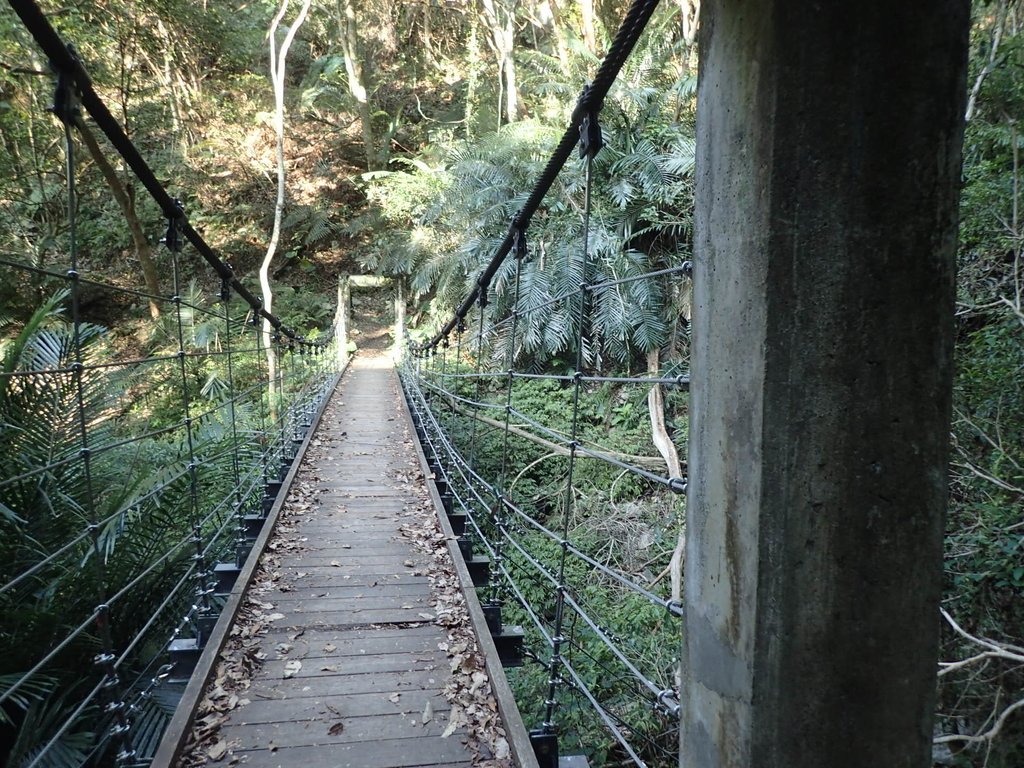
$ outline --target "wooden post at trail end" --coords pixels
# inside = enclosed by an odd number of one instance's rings
[[[348,357],[347,345],[348,339],[350,292],[350,275],[339,275],[337,293],[337,301],[334,327],[337,346],[338,363],[339,367],[343,366]]]
[[[969,16],[968,0],[821,2],[806,0],[704,0],[701,16],[688,517],[680,765],[692,768],[923,768],[930,764],[938,636],[952,376],[954,275]]]

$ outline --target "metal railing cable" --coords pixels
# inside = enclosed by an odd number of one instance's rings
[[[598,117],[606,94],[657,3],[637,0],[631,6],[594,81],[581,93],[569,126],[505,236],[450,317],[433,336],[408,357],[401,375],[418,433],[445,501],[464,516],[466,552],[478,547],[489,557],[490,578],[480,589],[484,609],[527,623],[527,642],[540,645],[526,655],[540,662],[544,675],[511,672],[524,712],[537,704],[534,748],[548,757],[551,741],[583,726],[566,718],[565,697],[579,704],[603,726],[616,761],[646,766],[675,751],[679,713],[676,672],[681,607],[664,584],[681,519],[686,481],[666,458],[634,456],[606,448],[608,417],[616,402],[633,402],[662,386],[683,409],[689,385],[688,371],[677,364],[642,375],[597,366],[601,330],[593,313],[607,302],[637,301],[690,272],[689,263],[662,265],[623,274],[591,252],[590,219],[595,180],[593,161],[603,142]],[[578,284],[567,290],[520,293],[521,265],[529,260],[526,243],[529,224],[577,144],[583,167],[580,243],[569,270]],[[617,555],[614,524],[616,484],[632,486],[630,498],[643,498],[642,521],[653,556]],[[529,326],[544,326],[553,310],[562,313],[572,339],[548,363],[531,361],[527,343]],[[504,270],[499,286],[491,285],[510,253],[516,257],[514,272]],[[598,416],[598,393],[607,400]],[[613,507],[605,521],[601,504]],[[520,359],[530,363],[526,370],[516,369]],[[476,325],[471,344],[465,329]],[[650,564],[665,571],[647,573]]]
[[[314,344],[283,324],[280,318],[264,309],[260,298],[256,296],[237,278],[229,265],[223,260],[190,223],[180,202],[168,193],[139,151],[95,90],[91,78],[74,50],[63,41],[34,0],[7,0],[49,60],[53,69],[63,79],[66,87],[76,90],[75,99],[89,114],[159,207],[169,222],[167,241],[172,246],[178,236],[184,236],[220,278],[227,281],[238,294],[262,319],[267,320],[277,332],[303,345]]]
[[[145,766],[151,756],[153,725],[169,720],[153,692],[165,702],[179,696],[230,587],[317,411],[329,392],[340,364],[333,328],[316,338],[304,337],[270,314],[192,227],[98,97],[83,66],[31,1],[9,0],[52,62],[57,76],[54,111],[61,124],[65,188],[64,267],[0,258],[0,276],[34,281],[38,295],[52,294],[4,345],[0,369],[0,610],[6,618],[0,629],[0,723],[33,735],[22,740],[28,753],[2,756],[25,766],[49,765],[54,756],[84,766]],[[165,237],[174,289],[166,297],[88,269],[99,260],[80,223],[93,214],[79,188],[75,132],[84,107],[169,218]],[[270,351],[280,359],[271,403],[265,356]],[[95,322],[107,307],[116,307],[120,334]],[[258,320],[267,318],[275,329],[270,350],[262,343]],[[161,311],[158,320],[140,313],[150,300]]]
[[[611,87],[658,5],[658,0],[633,0],[613,40],[608,52],[597,71],[592,82],[582,90],[568,126],[524,204],[513,218],[512,224],[488,264],[480,273],[475,284],[455,311],[453,316],[424,347],[433,349],[462,324],[472,308],[488,290],[494,277],[519,238],[525,238],[531,219],[540,207],[551,187],[581,139],[582,132],[597,128],[596,118]]]
[[[586,700],[627,757],[640,765],[646,764],[632,743],[644,735],[624,736],[623,719],[585,683],[564,652],[584,646],[563,632],[568,615],[579,618],[591,636],[626,671],[625,676],[637,687],[634,695],[646,702],[643,707],[661,712],[671,730],[678,717],[679,708],[674,690],[664,677],[644,670],[603,626],[602,621],[576,595],[561,558],[574,559],[609,581],[657,606],[666,617],[678,616],[678,608],[669,600],[594,558],[573,541],[563,519],[558,520],[562,528],[556,532],[518,505],[496,484],[504,480],[500,472],[494,485],[487,481],[460,453],[443,420],[448,411],[434,397],[428,402],[425,391],[416,388],[415,374],[407,369],[405,379],[414,410],[425,427],[427,453],[441,458],[441,476],[453,494],[457,506],[470,517],[467,526],[482,542],[485,551],[491,556],[495,580],[482,592],[488,603],[510,604],[534,626],[539,638],[551,651],[546,662],[548,686],[553,684],[557,691],[544,693],[544,720],[549,730],[558,731],[554,713],[558,706],[557,690],[564,686],[565,677],[575,682],[569,689]],[[555,596],[554,620],[546,620],[542,614],[552,612],[551,604],[536,606],[537,593]],[[537,535],[559,553],[552,561],[536,548]],[[502,513],[495,514],[495,498]],[[500,435],[511,442],[511,432]],[[560,653],[555,658],[556,643]]]

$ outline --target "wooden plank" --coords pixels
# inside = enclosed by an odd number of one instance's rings
[[[259,678],[253,681],[250,690],[250,699],[254,696],[270,699],[306,698],[319,696],[382,692],[403,694],[409,692],[423,691],[433,688],[439,689],[444,682],[446,670],[419,670],[406,672],[361,674],[346,676],[329,675],[320,677],[307,673],[305,667],[290,679]],[[394,711],[401,711],[401,699],[394,707]]]
[[[304,629],[301,635],[295,638],[295,630],[273,629],[259,639],[261,647],[273,647],[282,642],[289,642],[298,647],[313,649],[322,648],[324,653],[330,655],[362,654],[370,652],[391,653],[415,653],[425,649],[434,650],[442,639],[433,625],[425,624],[417,627],[389,627],[337,630]],[[326,650],[328,644],[335,650]]]
[[[430,710],[363,717],[342,717],[326,709],[324,716],[300,722],[282,722],[254,724],[233,727],[224,735],[238,745],[234,750],[246,750],[267,749],[271,743],[280,748],[291,747],[365,743],[379,740],[384,733],[391,739],[420,739],[441,736],[448,724],[448,711],[434,713],[432,706]],[[464,729],[451,735],[457,740],[464,734]],[[430,719],[423,723],[425,711]]]
[[[431,622],[425,617],[418,616],[419,609],[367,609],[332,612],[305,612],[294,610],[287,614],[285,619],[280,620],[277,624],[295,629],[302,627],[320,628],[335,627],[359,627],[374,624],[421,624]]]
[[[466,759],[469,754],[463,742],[454,737],[447,739],[390,739],[370,743],[342,744],[320,747],[293,747],[271,751],[267,749],[235,752],[244,756],[243,763],[247,768],[360,768],[413,768],[419,766],[467,766],[472,764]]]
[[[269,678],[284,678],[288,662],[299,660],[303,665],[302,672],[309,670],[308,675],[319,677],[333,677],[364,674],[414,672],[433,672],[439,669],[444,671],[448,664],[447,655],[435,649],[433,652],[376,654],[338,656],[304,656],[296,651],[290,652],[287,655],[264,662],[262,674]]]
[[[294,573],[284,574],[282,578],[291,586],[307,586],[312,589],[333,589],[337,588],[356,589],[371,587],[383,590],[390,589],[400,590],[415,594],[421,591],[429,593],[429,581],[421,576],[414,576],[410,573],[404,574],[363,572],[356,569],[346,569],[342,571],[334,567],[322,568],[311,567],[307,569],[298,569],[307,575],[300,577]]]
[[[400,572],[403,567],[411,568],[424,565],[428,562],[424,556],[410,550],[406,553],[401,553],[401,557],[389,557],[385,555],[370,555],[362,556],[349,554],[350,550],[343,550],[344,554],[332,554],[306,553],[295,555],[281,554],[281,562],[284,567],[291,567],[312,566],[317,565],[329,567],[350,567],[368,565],[391,565],[395,568],[395,572]],[[405,560],[411,561],[412,565],[406,567]]]
[[[404,583],[394,579],[367,580],[360,584],[353,583],[353,579],[315,580],[309,576],[296,580],[287,586],[295,587],[294,591],[288,591],[276,599],[276,603],[301,598],[308,593],[328,591],[330,597],[347,598],[354,598],[372,594],[379,597],[398,596],[427,596],[431,595],[429,583],[425,579],[417,578],[416,581]]]
[[[396,706],[388,697],[388,692],[319,696],[284,699],[252,699],[250,704],[239,708],[234,714],[235,721],[241,724],[276,722],[301,722],[320,719],[329,715],[344,719],[362,717],[396,714]],[[439,716],[447,717],[446,713],[450,710],[450,704],[438,690],[408,692],[403,694],[403,711],[422,713],[428,701]]]
[[[344,563],[336,557],[311,557],[309,562],[304,561],[298,556],[279,556],[280,560],[277,569],[290,571],[293,575],[302,572],[313,575],[326,576],[349,573],[356,571],[369,574],[385,574],[392,578],[397,575],[403,578],[412,577],[416,568],[415,564],[411,567],[403,565],[405,558],[397,561],[371,562],[352,562]],[[420,574],[416,577],[422,581],[427,580]],[[337,565],[331,565],[332,561],[337,561]]]
[[[306,593],[290,592],[284,596],[276,598],[274,604],[277,610],[287,615],[291,612],[313,613],[356,612],[372,609],[393,609],[426,612],[430,610],[430,594],[408,595],[375,594],[372,587],[349,596],[336,596],[321,590],[312,590]],[[433,612],[428,620],[435,618]]]

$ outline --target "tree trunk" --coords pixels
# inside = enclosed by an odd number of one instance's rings
[[[652,429],[652,440],[665,461],[669,478],[681,478],[683,474],[677,449],[667,432],[664,415],[664,401],[661,384],[654,384],[648,395],[648,405]],[[685,528],[681,526],[676,547],[671,558],[669,569],[671,582],[671,598],[673,602],[680,602],[682,595],[682,567],[686,541]],[[647,358],[648,373],[653,377],[658,376],[660,369],[659,350],[655,349],[648,353]]]
[[[404,276],[396,275],[394,279],[394,340],[393,357],[396,364],[401,363],[405,352],[405,330],[406,312],[404,284]]]
[[[137,215],[130,196],[118,176],[115,170],[104,155],[94,135],[82,119],[77,118],[75,125],[87,150],[103,176],[124,217],[130,232],[136,257],[142,269],[146,291],[152,296],[160,296],[159,274],[153,259],[152,249]],[[155,299],[149,298],[150,317],[155,320],[160,317],[160,309]]]
[[[970,91],[965,112],[965,120],[969,122],[972,118],[976,107],[977,99],[985,79],[993,70],[997,63],[997,55],[1007,19],[1009,0],[1002,0],[997,12],[991,35],[989,57],[987,63],[978,74]]]
[[[304,0],[298,15],[287,32],[278,52],[276,36],[278,28],[287,10],[289,0],[282,0],[281,5],[271,24],[269,31],[270,70],[275,99],[275,123],[278,186],[272,233],[259,273],[264,308],[271,313],[273,296],[269,280],[269,270],[278,246],[285,204],[286,174],[284,155],[284,125],[285,121],[284,90],[286,75],[287,54],[297,32],[305,20],[312,0]],[[275,407],[274,399],[277,364],[276,352],[272,343],[270,321],[263,320],[263,340],[266,350],[268,366],[268,376],[271,398],[271,408]]]
[[[490,33],[489,42],[495,54],[498,66],[499,87],[502,93],[502,103],[499,107],[499,127],[501,107],[504,107],[505,117],[508,122],[514,122],[520,117],[518,88],[513,54],[514,50],[515,22],[513,9],[496,3],[492,0],[482,0],[482,17]]]
[[[435,58],[433,50],[432,31],[432,21],[431,0],[423,0],[422,41],[427,62],[432,68],[435,64]]]
[[[337,7],[340,37],[344,56],[349,89],[357,104],[363,139],[367,170],[374,170],[380,167],[380,157],[377,151],[372,122],[372,112],[369,100],[369,89],[359,41],[359,28],[357,15],[353,0],[338,0]]]
[[[700,9],[700,0],[679,0],[681,15],[682,32],[683,38],[687,45],[693,46],[696,40]]]
[[[549,30],[555,42],[558,59],[564,73],[569,71],[569,47],[563,24],[562,10],[556,0],[544,0],[537,7],[542,10],[546,9]]]
[[[597,55],[596,14],[593,0],[581,0],[580,5],[583,29],[584,43],[588,51],[592,54]]]

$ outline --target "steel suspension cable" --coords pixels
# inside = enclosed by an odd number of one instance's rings
[[[511,251],[517,233],[525,233],[531,220],[579,141],[583,122],[591,115],[595,116],[600,112],[607,94],[658,5],[658,0],[633,0],[616,34],[608,53],[599,68],[591,84],[584,88],[565,132],[525,202],[513,219],[508,232],[473,287],[456,310],[453,316],[425,346],[434,347],[450,334],[467,315],[482,291],[486,291],[504,260]]]
[[[113,664],[115,657],[108,602],[108,576],[100,542],[100,531],[97,524],[96,495],[93,477],[88,426],[86,416],[80,285],[77,281],[78,273],[77,210],[75,144],[71,128],[78,109],[68,83],[58,84],[54,112],[63,124],[65,143],[68,229],[70,268],[67,275],[70,283],[74,361],[72,375],[75,397],[85,489],[85,508],[90,524],[98,603],[94,613],[99,635],[101,652],[94,658],[94,662],[103,672],[99,686],[109,697],[108,707],[115,715],[117,722],[111,732],[118,740],[117,760],[120,765],[132,756],[126,735],[130,726],[118,697],[120,682]],[[57,740],[53,740],[34,758],[33,764],[39,761]]]
[[[78,94],[78,100],[145,188],[174,228],[189,241],[220,278],[228,280],[233,288],[252,308],[254,312],[267,321],[279,332],[303,344],[312,343],[297,334],[277,317],[263,308],[262,301],[239,281],[228,264],[222,260],[189,221],[178,201],[169,194],[116,119],[96,92],[89,74],[74,50],[63,41],[34,0],[8,0],[10,5],[51,62],[52,66],[69,87],[73,85]]]
[[[580,128],[583,144],[581,148],[585,162],[585,180],[581,253],[582,267],[582,288],[577,319],[577,342],[571,422],[571,437],[569,449],[566,487],[562,511],[562,526],[556,591],[555,619],[552,652],[549,668],[549,685],[543,727],[548,733],[555,730],[554,711],[557,704],[557,670],[562,661],[561,646],[564,641],[562,633],[566,597],[565,569],[568,552],[569,524],[574,506],[573,482],[578,444],[580,398],[582,385],[579,380],[585,365],[584,349],[586,316],[589,292],[588,280],[590,256],[589,251],[589,231],[590,225],[593,160],[601,145],[600,129],[596,122],[596,112],[587,115]]]
[[[192,542],[195,547],[194,560],[196,564],[196,597],[203,612],[210,612],[209,597],[212,591],[207,582],[209,575],[205,566],[199,498],[198,462],[195,449],[194,426],[191,410],[191,402],[185,354],[184,328],[180,302],[180,268],[177,248],[168,242],[172,264],[173,296],[172,301],[176,307],[176,324],[178,348],[179,371],[181,382],[181,397],[185,428],[186,444],[188,455],[189,505],[192,521]]]
[[[506,488],[509,451],[509,431],[514,379],[512,375],[514,368],[519,296],[520,295],[522,264],[526,256],[526,243],[525,234],[517,233],[513,250],[516,257],[513,300],[512,321],[508,344],[506,390],[505,394],[504,427],[502,434],[501,460],[498,481],[496,485],[496,502],[494,506],[494,517],[495,527],[498,534],[496,568],[502,569],[504,518],[504,499]],[[496,579],[491,595],[491,602],[498,603],[498,583]]]

